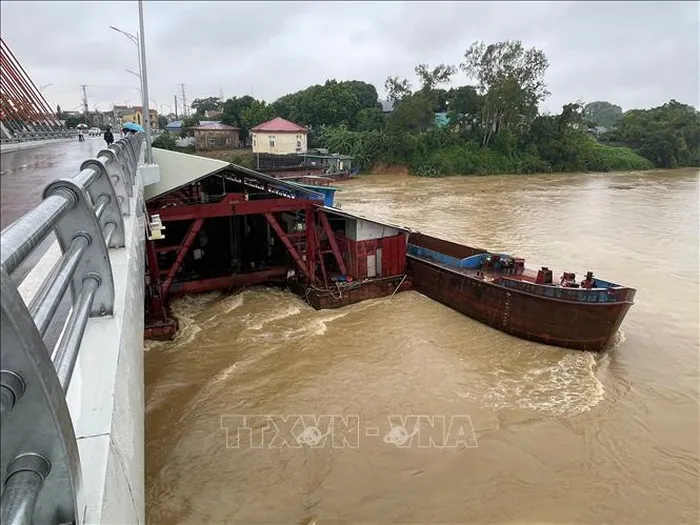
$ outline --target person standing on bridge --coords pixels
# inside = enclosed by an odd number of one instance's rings
[[[104,134],[104,139],[106,142],[108,147],[110,145],[114,142],[114,136],[109,127],[107,127],[107,129]]]

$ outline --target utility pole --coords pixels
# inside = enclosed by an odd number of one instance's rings
[[[187,107],[187,104],[185,92],[185,84],[183,83],[184,84],[180,84],[181,90],[181,97],[183,108],[183,116],[187,117],[189,114]]]
[[[89,111],[88,107],[87,90],[86,92],[87,85],[81,85],[83,93],[83,107],[85,122],[87,124],[89,123],[88,112]]]
[[[140,40],[141,74],[143,103],[142,108],[144,117],[145,143],[146,141],[145,164],[153,164],[151,140],[151,132],[149,104],[147,77],[147,71],[145,47],[143,9],[142,0],[139,0],[138,4],[139,8],[139,14],[140,32],[139,36]]]
[[[177,99],[177,95],[174,95],[174,101],[175,115],[177,121],[178,119],[178,112]]]

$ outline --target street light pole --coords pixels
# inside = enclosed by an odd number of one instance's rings
[[[137,46],[137,50],[139,69],[139,77],[142,69],[141,58],[138,34],[135,36],[127,32],[121,30],[113,26],[108,26],[112,29],[128,38],[132,43]]]
[[[140,63],[142,87],[142,95],[143,101],[142,106],[144,118],[144,125],[146,144],[145,160],[147,164],[153,164],[151,140],[150,112],[148,107],[149,99],[148,94],[147,73],[145,47],[143,9],[142,0],[139,0],[139,19],[140,29],[139,33],[140,43]]]

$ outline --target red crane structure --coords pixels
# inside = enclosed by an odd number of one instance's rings
[[[11,139],[29,135],[44,135],[66,130],[63,125],[10,49],[6,42],[0,38],[0,124],[3,139]]]

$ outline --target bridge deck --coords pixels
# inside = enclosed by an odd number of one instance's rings
[[[96,155],[98,151],[107,147],[102,138],[86,138],[85,142],[78,142],[77,139],[52,143],[21,150],[3,152],[0,168],[0,229],[3,229],[41,202],[41,193],[46,185],[57,178],[72,177],[78,173],[81,162]]]
[[[95,157],[98,152],[107,146],[101,137],[87,137],[83,143],[76,139],[40,145],[35,147],[2,153],[2,160],[0,164],[0,231],[4,229],[40,203],[44,187],[52,181],[61,178],[71,178],[78,174],[81,163],[87,159]],[[56,239],[51,233],[18,268],[13,276],[19,281],[23,281]],[[46,340],[51,344],[56,343],[70,306],[70,297],[66,294],[46,335]]]

